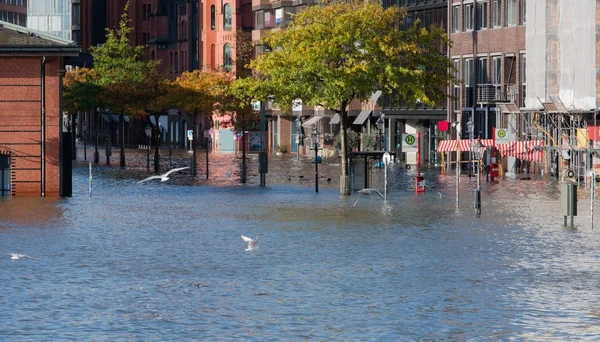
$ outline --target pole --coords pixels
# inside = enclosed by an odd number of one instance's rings
[[[83,130],[83,134],[84,150],[84,160],[87,161],[87,155],[86,138],[86,132],[87,131]]]
[[[421,163],[421,156],[420,137],[420,132],[418,132],[417,135],[417,167],[418,175],[416,176],[420,177],[421,173],[421,167],[420,169]]]
[[[150,138],[151,137],[147,136],[147,143],[146,147],[147,153],[147,171],[149,174],[149,169],[150,161],[149,157],[150,145]]]
[[[94,163],[97,164],[99,163],[99,154],[98,145],[99,133],[97,127],[96,130],[96,137],[95,146],[94,159]]]
[[[595,185],[596,181],[595,180],[595,173],[593,170],[591,173],[591,201],[590,206],[591,216],[590,214],[591,225],[592,231],[594,227],[594,210],[595,190]]]
[[[318,192],[318,142],[315,142],[314,146],[315,154],[315,190],[317,194]]]
[[[89,162],[89,199],[93,198],[92,197],[92,164],[93,163]]]
[[[459,192],[460,174],[461,170],[460,169],[460,146],[457,139],[457,157],[456,176],[456,208],[458,211],[459,207]]]
[[[259,157],[260,186],[266,186],[266,182],[267,162],[268,164],[267,156],[265,148],[265,142],[266,122],[265,105],[264,101],[260,101],[260,128],[261,132],[260,139],[260,143],[261,149]]]
[[[388,165],[387,161],[384,161],[384,200],[387,200],[387,189],[388,185],[387,178],[387,165]]]
[[[480,171],[480,163],[478,163],[477,170],[477,188],[475,192],[475,207],[477,216],[478,218],[481,213],[481,200],[480,181],[481,176]]]
[[[301,137],[300,133],[297,133],[297,140],[296,138],[297,144],[297,161],[301,160],[300,159],[300,137]],[[300,129],[299,127],[298,129]]]
[[[209,152],[211,141],[210,137],[207,137],[206,148],[206,177],[207,181],[209,177]]]

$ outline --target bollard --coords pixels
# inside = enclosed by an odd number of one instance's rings
[[[577,215],[577,185],[573,182],[566,182],[562,183],[561,190],[561,201],[562,209],[564,220],[564,226],[567,226],[567,217],[570,216],[570,225],[572,229],[574,225],[573,222],[574,221],[573,217]]]

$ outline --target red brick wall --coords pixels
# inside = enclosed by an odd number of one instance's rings
[[[0,150],[10,151],[12,167],[11,174],[12,195],[41,196],[41,57],[0,57]],[[46,57],[45,99],[46,115],[46,196],[59,196],[59,84],[58,69],[62,62],[59,57]]]

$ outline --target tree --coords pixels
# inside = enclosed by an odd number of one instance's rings
[[[134,29],[129,26],[130,20],[127,15],[129,1],[124,8],[118,28],[113,30],[106,28],[106,42],[98,46],[94,46],[90,48],[94,63],[94,68],[99,76],[97,83],[103,88],[102,99],[104,106],[119,113],[120,133],[120,166],[125,168],[125,151],[124,147],[125,135],[125,125],[124,118],[125,114],[134,118],[138,118],[144,115],[140,109],[145,108],[136,93],[144,80],[145,72],[149,69],[147,64],[152,62],[144,62],[139,59],[145,46],[131,46],[128,36]]]
[[[197,140],[198,136],[196,129],[198,115],[203,114],[211,115],[215,112],[221,112],[224,107],[225,91],[230,83],[232,78],[229,73],[221,72],[207,72],[199,70],[183,73],[173,82],[178,89],[174,99],[179,108],[183,108],[185,112],[193,116],[193,128],[196,139],[192,141],[192,145]],[[192,172],[194,176],[197,172],[196,150],[193,145],[193,151]]]
[[[152,130],[155,138],[154,159],[154,171],[157,175],[160,171],[159,145],[161,140],[161,134],[159,124],[160,120],[160,116],[168,114],[168,110],[177,106],[177,96],[178,90],[174,83],[168,80],[165,74],[160,71],[160,61],[151,61],[145,65],[146,69],[145,76],[140,85],[135,91],[138,101],[144,104],[143,111],[140,115],[152,115],[156,124]],[[150,119],[147,123],[150,124]]]
[[[102,88],[97,84],[98,76],[94,69],[86,68],[77,68],[66,73],[63,79],[63,83],[64,89],[62,97],[64,110],[68,113],[71,121],[71,127],[75,127],[75,113],[79,111],[94,111],[101,106],[101,102]],[[71,143],[74,152],[76,147],[76,140],[73,134]],[[72,159],[76,158],[75,152]]]
[[[287,29],[272,31],[261,41],[272,50],[261,54],[249,64],[252,70],[263,77],[269,84],[278,105],[285,106],[298,97],[304,104],[321,106],[340,115],[341,148],[342,164],[340,190],[343,195],[350,195],[348,171],[348,150],[346,134],[347,118],[347,106],[353,101],[366,101],[374,91],[380,90],[395,102],[405,101],[411,103],[435,104],[446,96],[446,87],[450,80],[448,59],[441,53],[450,41],[440,28],[425,29],[417,22],[406,30],[399,29],[407,12],[395,6],[384,10],[380,5],[355,1],[347,3],[321,4],[310,7],[297,14],[294,21]]]

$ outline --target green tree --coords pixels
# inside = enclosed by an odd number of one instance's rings
[[[139,59],[145,46],[131,46],[128,36],[134,29],[129,26],[130,22],[127,13],[130,2],[126,3],[118,28],[113,30],[106,28],[106,43],[90,48],[94,63],[94,68],[99,76],[97,82],[102,88],[102,102],[104,106],[119,113],[120,135],[120,166],[125,168],[125,125],[124,116],[127,115],[133,118],[139,118],[144,115],[142,110],[145,105],[140,99],[136,90],[140,88],[145,78],[145,73],[148,69],[148,63]]]
[[[166,75],[160,71],[160,61],[151,61],[146,64],[145,76],[140,85],[135,91],[137,97],[137,101],[144,104],[143,111],[139,115],[153,116],[155,124],[152,128],[153,135],[155,139],[154,158],[154,171],[157,175],[160,171],[160,162],[159,147],[161,140],[161,134],[159,124],[160,120],[160,116],[168,114],[168,110],[177,106],[178,87],[166,77]],[[150,119],[147,124],[151,124]]]
[[[183,108],[187,114],[193,115],[193,124],[194,136],[199,137],[196,131],[197,121],[197,117],[201,114],[205,114],[210,116],[222,112],[226,106],[224,102],[226,99],[225,93],[227,88],[231,82],[232,77],[229,73],[221,72],[208,72],[199,70],[195,70],[190,72],[184,72],[174,81],[174,85],[178,88],[174,97],[179,108]],[[194,176],[197,173],[196,150],[193,145],[193,153],[192,172]],[[195,144],[196,139],[194,139],[191,144]]]
[[[434,104],[446,97],[446,87],[450,80],[448,59],[440,53],[449,42],[442,30],[434,28],[429,30],[421,27],[418,22],[406,30],[400,30],[406,11],[395,6],[384,10],[380,4],[356,2],[346,3],[320,4],[307,8],[295,16],[295,20],[287,29],[271,31],[261,42],[270,47],[271,51],[260,55],[250,63],[250,67],[270,84],[269,88],[280,106],[284,106],[299,97],[306,105],[319,105],[340,115],[342,165],[340,190],[343,195],[350,195],[348,171],[348,150],[346,134],[347,120],[347,106],[353,101],[366,101],[374,91],[380,90],[396,102],[400,102]]]

